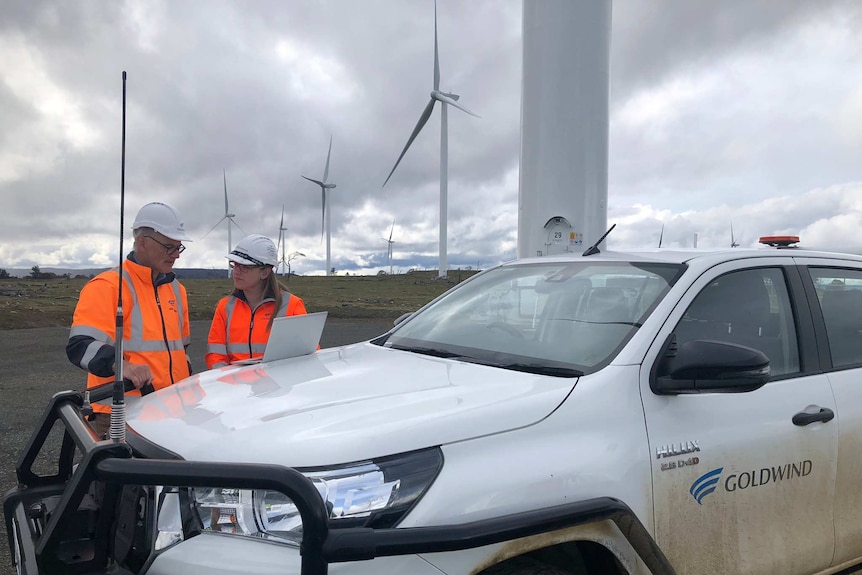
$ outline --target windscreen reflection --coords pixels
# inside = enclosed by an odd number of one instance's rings
[[[483,273],[449,293],[431,306],[410,318],[377,343],[398,349],[528,372],[571,377],[594,371],[607,364],[642,324],[684,270],[683,265],[621,262],[576,262],[502,266]]]

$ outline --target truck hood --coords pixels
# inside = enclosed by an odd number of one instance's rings
[[[201,373],[144,397],[127,399],[128,426],[142,437],[189,460],[280,464],[295,467],[312,467],[354,462],[468,439],[531,425],[550,414],[567,397],[577,380],[526,373],[432,357],[377,346],[366,342],[274,362],[240,367],[230,366]]]

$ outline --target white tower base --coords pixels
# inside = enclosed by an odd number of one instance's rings
[[[566,252],[582,252],[604,234],[607,228],[608,118],[611,0],[525,0],[523,4],[523,63],[518,237],[518,257],[531,257]]]

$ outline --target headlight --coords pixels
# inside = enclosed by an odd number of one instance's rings
[[[329,511],[330,528],[366,526],[382,528],[395,526],[434,480],[442,465],[442,452],[435,448],[347,466],[322,470],[309,470],[304,472],[317,488]],[[242,535],[298,544],[302,536],[301,518],[295,505],[289,498],[278,492],[266,490],[247,490],[216,488],[194,488],[192,497],[203,530]]]

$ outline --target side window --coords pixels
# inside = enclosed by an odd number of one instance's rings
[[[814,283],[824,320],[833,364],[835,367],[862,364],[862,271],[833,268],[809,268],[809,272]]]
[[[698,294],[675,329],[678,344],[693,340],[713,340],[748,346],[761,351],[770,359],[771,376],[799,372],[799,356],[794,319],[783,272],[780,268],[756,268],[728,273],[715,279]]]

